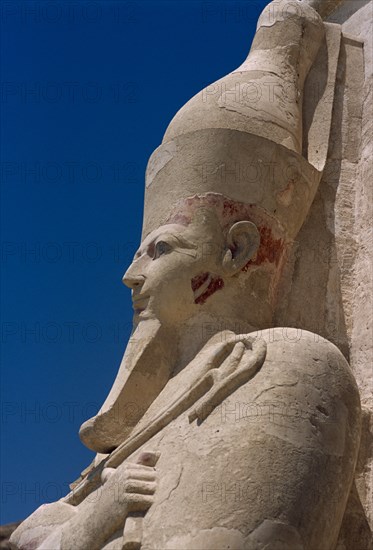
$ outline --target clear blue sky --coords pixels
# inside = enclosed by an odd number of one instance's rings
[[[144,173],[148,157],[159,144],[170,119],[187,100],[204,87],[237,67],[247,56],[258,16],[268,0],[232,1],[73,1],[59,0],[51,1],[2,1],[1,88],[1,205],[2,251],[1,330],[2,358],[1,523],[22,519],[43,503],[55,500],[67,493],[68,486],[91,461],[94,454],[83,447],[78,436],[79,425],[99,409],[114,380],[130,332],[132,312],[129,292],[120,281],[139,243],[142,219]]]

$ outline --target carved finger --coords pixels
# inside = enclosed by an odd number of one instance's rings
[[[155,482],[142,481],[136,480],[127,480],[124,485],[124,489],[126,493],[144,495],[153,495],[156,489],[157,485]]]
[[[155,471],[154,467],[140,464],[138,463],[130,462],[125,464],[123,468],[123,469],[136,471],[144,471],[153,472]]]
[[[124,471],[124,475],[125,479],[130,479],[142,481],[154,481],[157,479],[157,475],[154,469],[152,468],[151,467],[150,471],[147,469],[135,469],[131,467],[132,468],[129,468]]]
[[[101,481],[103,485],[113,476],[111,475],[117,474],[117,482],[124,483],[128,480],[136,480],[141,481],[156,482],[157,478],[157,473],[153,467],[145,466],[135,463],[131,463],[121,468],[104,468],[101,474]]]
[[[154,502],[154,497],[151,495],[129,494],[127,505],[128,512],[145,512],[151,507]]]

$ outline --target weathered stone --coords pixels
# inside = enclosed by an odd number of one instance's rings
[[[367,232],[372,201],[367,178],[371,173],[370,153],[371,97],[371,55],[362,43],[371,38],[371,2],[308,0],[271,2],[262,14],[248,59],[237,69],[196,95],[175,116],[147,166],[143,240],[122,281],[133,291],[134,328],[114,384],[100,412],[81,426],[81,441],[99,454],[64,500],[39,508],[11,536],[16,549],[70,549],[235,550],[326,550],[369,549],[371,446],[370,432],[372,403],[371,367],[371,233]]]

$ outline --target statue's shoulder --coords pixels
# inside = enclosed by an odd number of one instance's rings
[[[335,344],[315,333],[300,328],[282,327],[275,327],[251,333],[253,339],[264,340],[266,347],[266,357],[261,369],[256,375],[274,384],[285,384],[294,382],[300,385],[306,384],[323,390],[331,394],[338,394],[343,395],[347,392],[357,400],[359,394],[355,379],[348,362],[345,357]]]
[[[229,441],[233,443],[238,436],[244,440],[257,440],[262,432],[296,445],[303,441],[307,442],[315,436],[311,430],[321,430],[323,435],[318,444],[320,449],[329,448],[334,452],[341,453],[343,438],[336,440],[336,434],[358,433],[358,428],[360,421],[360,401],[358,388],[351,369],[346,359],[336,345],[319,335],[305,330],[286,327],[278,327],[247,334],[253,341],[253,354],[255,354],[254,342],[258,340],[264,342],[265,356],[260,366],[253,375],[222,400],[207,422],[222,435],[225,442]],[[335,448],[331,442],[337,441]],[[250,360],[250,354],[246,357]]]
[[[338,359],[348,367],[348,362],[337,346],[330,341],[320,335],[301,328],[287,327],[274,327],[250,333],[251,338],[255,340],[263,340],[267,346],[267,351],[270,355],[278,353],[284,354],[286,357],[295,356],[299,357],[302,356],[306,359],[309,354],[315,360],[322,358],[333,358]]]
[[[279,403],[307,409],[310,416],[320,409],[336,409],[342,407],[355,418],[360,406],[358,389],[350,367],[345,357],[335,345],[321,336],[306,330],[287,327],[278,327],[234,336],[236,344],[232,347],[232,333],[225,335],[229,340],[232,351],[228,359],[224,360],[221,366],[217,368],[212,386],[193,409],[189,417],[192,421],[196,418],[202,421],[217,407],[235,409],[239,403],[249,403],[254,406]]]

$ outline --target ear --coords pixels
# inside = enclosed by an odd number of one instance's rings
[[[226,249],[222,263],[223,265],[224,274],[228,276],[232,276],[239,272],[255,254],[259,247],[260,243],[260,236],[257,227],[252,223],[248,221],[240,221],[231,226],[227,235],[226,242]]]

